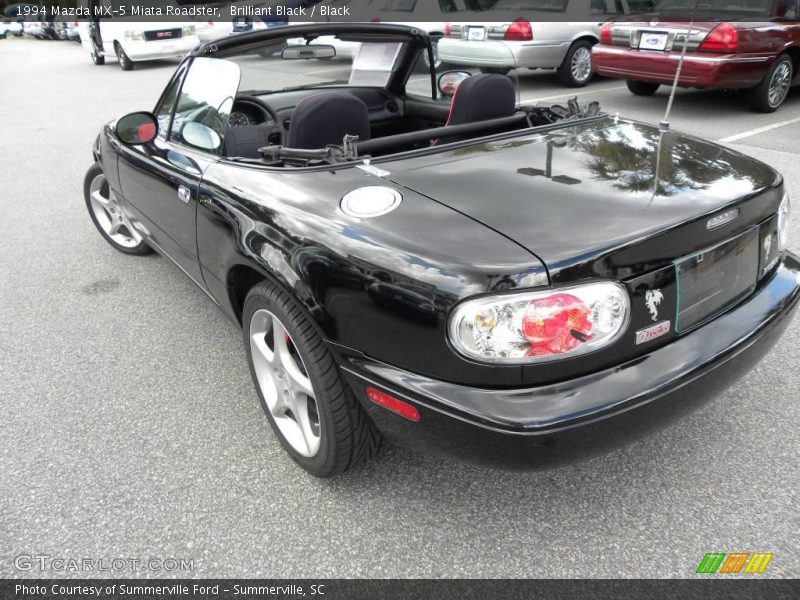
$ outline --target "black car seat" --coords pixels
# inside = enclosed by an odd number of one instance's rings
[[[302,99],[296,106],[291,118],[287,140],[284,145],[289,148],[308,149],[324,148],[329,145],[342,145],[344,135],[356,135],[362,142],[370,139],[370,127],[368,109],[362,100],[350,93],[341,91],[331,91],[312,95]]]
[[[508,76],[497,74],[480,74],[469,77],[460,83],[453,96],[447,121],[445,126],[458,125],[490,119],[513,116],[515,112],[516,100],[516,90],[512,81]],[[465,138],[446,137],[446,141],[450,142]]]
[[[225,133],[223,145],[223,154],[227,157],[260,158],[259,148],[270,145],[269,139],[269,135],[275,132],[275,127],[271,124],[254,125],[235,127],[228,127]]]

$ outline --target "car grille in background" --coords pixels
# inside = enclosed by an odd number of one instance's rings
[[[675,326],[677,332],[684,332],[714,316],[754,290],[756,285],[759,263],[759,242],[758,227],[753,227],[744,233],[702,252],[681,259],[675,263],[678,292],[678,313]]]
[[[144,31],[144,39],[147,41],[154,41],[182,38],[182,28],[175,28],[173,29],[169,29],[153,31]]]

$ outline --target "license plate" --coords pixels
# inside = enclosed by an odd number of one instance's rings
[[[486,31],[484,27],[468,27],[468,40],[473,41],[481,41],[485,40],[486,35]]]
[[[639,44],[639,49],[663,51],[666,47],[668,35],[666,32],[662,32],[642,31]]]
[[[703,322],[721,312],[754,289],[757,281],[759,257],[759,241],[758,228],[754,227],[736,237],[701,252],[679,260],[675,264],[678,287],[678,312],[676,320],[676,331],[683,332]]]

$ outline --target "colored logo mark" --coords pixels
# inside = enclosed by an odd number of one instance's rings
[[[727,553],[718,552],[714,553],[706,553],[696,570],[697,573],[708,574],[716,573],[727,574],[737,574],[741,573],[750,574],[759,574],[764,572],[773,557],[773,553],[750,553],[746,552],[732,553]]]

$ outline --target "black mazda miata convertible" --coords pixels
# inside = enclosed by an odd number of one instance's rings
[[[85,184],[86,207],[99,232],[115,248],[130,255],[157,251],[170,259],[242,328],[245,349],[260,401],[278,439],[296,462],[318,477],[339,473],[375,454],[383,436],[410,446],[505,466],[537,467],[616,446],[713,397],[751,367],[773,345],[788,324],[800,293],[800,261],[786,250],[790,207],[781,176],[764,164],[726,148],[686,135],[605,114],[596,105],[521,106],[513,76],[441,69],[429,36],[412,27],[372,24],[318,24],[259,31],[201,45],[182,61],[152,112],[131,113],[107,125],[98,138]]]

